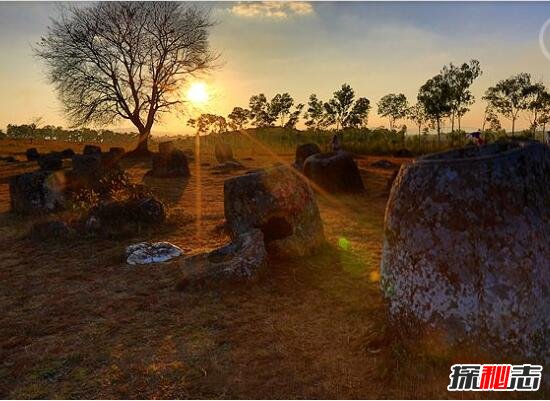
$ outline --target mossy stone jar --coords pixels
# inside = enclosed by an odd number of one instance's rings
[[[550,362],[550,148],[535,141],[510,140],[485,146],[467,148],[424,156],[402,167],[392,187],[386,211],[381,276],[382,290],[388,302],[391,320],[400,328],[399,332],[407,336],[431,331],[442,335],[446,345],[455,345],[465,341],[474,342],[484,350],[494,350],[522,357],[538,357]]]

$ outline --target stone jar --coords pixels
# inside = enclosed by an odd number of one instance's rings
[[[305,178],[299,175],[294,169],[284,166],[279,166],[231,178],[224,182],[224,208],[226,221],[233,239],[254,229],[258,229],[262,232],[267,251],[270,255],[285,258],[308,256],[318,251],[325,243],[323,227],[318,207],[313,193]]]
[[[427,330],[435,331],[447,345],[454,345],[465,340],[476,342],[481,348],[518,356],[550,358],[550,148],[536,142],[526,141],[508,141],[480,147],[468,148],[424,156],[401,168],[392,188],[386,210],[381,275],[382,290],[388,302],[390,317],[400,328],[400,332],[407,336]]]

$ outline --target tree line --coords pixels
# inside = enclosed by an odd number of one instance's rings
[[[248,108],[235,107],[226,117],[214,114],[202,114],[197,118],[189,119],[188,125],[197,129],[198,134],[217,133],[242,130],[248,128],[280,127],[294,129],[302,117],[307,130],[340,130],[366,127],[371,109],[371,101],[365,97],[357,97],[352,87],[348,84],[343,84],[328,101],[323,101],[315,94],[311,94],[306,105],[297,103],[289,93],[276,94],[270,101],[263,93],[250,97]],[[471,60],[458,65],[450,64],[443,67],[438,74],[428,80],[420,87],[415,104],[411,104],[403,93],[393,93],[383,96],[377,104],[377,114],[388,119],[390,130],[406,131],[406,126],[399,126],[400,122],[409,121],[416,126],[419,135],[431,129],[435,131],[440,142],[442,126],[445,122],[449,123],[451,133],[462,133],[462,120],[476,100],[471,91],[471,86],[482,73],[482,69],[478,60]],[[495,85],[488,88],[482,98],[486,103],[481,130],[497,132],[503,131],[499,116],[511,120],[511,133],[515,133],[515,124],[520,113],[529,113],[530,129],[534,134],[539,127],[544,131],[550,119],[550,93],[542,82],[534,82],[529,73],[521,73],[500,81]]]
[[[37,126],[39,122],[33,122],[29,124],[16,125],[8,124],[5,138],[18,139],[34,139],[55,140],[73,142],[85,142],[110,143],[127,141],[137,139],[138,133],[121,133],[105,129],[96,130],[88,128],[84,128],[68,130],[58,126],[46,125],[41,127]]]

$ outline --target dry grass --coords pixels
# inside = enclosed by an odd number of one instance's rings
[[[357,160],[368,190],[365,195],[327,199],[317,196],[330,247],[320,256],[292,262],[270,261],[269,266],[255,281],[181,290],[176,287],[182,270],[178,262],[130,268],[122,257],[126,245],[141,240],[168,240],[190,252],[215,247],[228,240],[218,227],[223,218],[223,182],[229,174],[213,174],[209,166],[200,166],[200,187],[195,163],[191,166],[193,176],[186,182],[175,180],[153,180],[148,182],[169,205],[172,221],[177,223],[173,229],[121,241],[87,238],[68,243],[31,241],[24,236],[32,222],[9,214],[8,176],[36,168],[35,163],[0,164],[0,397],[10,398],[446,398],[450,360],[441,357],[409,355],[400,344],[384,336],[384,310],[378,284],[383,218],[387,196],[386,181],[392,170],[372,169],[368,165],[379,158],[362,157]],[[249,154],[237,154],[237,158],[252,157],[244,162],[248,168],[264,167],[280,160],[291,162],[292,151],[275,155],[259,147]],[[19,154],[29,144],[0,141],[0,154]],[[147,163],[126,165],[134,181],[141,182]],[[343,236],[352,244],[346,252],[335,246]],[[38,149],[65,148],[66,144],[39,143]],[[203,153],[201,163],[213,163],[211,152]],[[198,189],[202,206],[200,214],[197,209]]]

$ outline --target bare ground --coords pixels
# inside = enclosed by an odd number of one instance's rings
[[[362,157],[357,160],[368,191],[362,196],[317,197],[329,245],[321,255],[291,262],[274,261],[253,281],[181,289],[178,284],[182,269],[179,262],[136,267],[127,266],[122,255],[126,245],[142,240],[163,240],[175,243],[189,252],[211,249],[229,240],[219,227],[223,219],[223,180],[234,174],[215,174],[205,163],[214,163],[210,154],[202,154],[200,164],[191,164],[192,176],[189,180],[151,180],[147,182],[169,206],[171,228],[122,240],[81,239],[68,242],[38,241],[25,238],[32,221],[9,214],[8,176],[36,169],[35,163],[0,164],[0,398],[440,398],[457,397],[446,392],[450,361],[442,357],[410,355],[401,345],[385,337],[385,313],[378,285],[384,212],[387,196],[386,181],[393,171],[369,167],[378,158]],[[250,154],[237,154],[250,169],[293,160],[292,152],[274,154],[257,148]],[[23,159],[20,152],[30,144],[0,141],[0,154],[14,154]],[[147,163],[126,164],[134,181],[141,182]],[[351,242],[351,250],[342,250],[336,245],[341,237]],[[68,145],[44,143],[38,147],[62,149]]]

